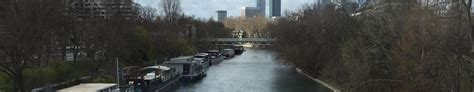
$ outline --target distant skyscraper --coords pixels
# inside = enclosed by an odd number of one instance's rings
[[[277,17],[281,16],[281,0],[270,0],[269,4],[270,2],[270,9],[269,13],[270,17]]]
[[[227,11],[223,10],[219,10],[218,12],[217,10],[218,17],[218,21],[224,21],[227,17]]]
[[[260,11],[259,8],[255,7],[242,7],[241,14],[242,17],[247,17],[245,18],[252,17],[261,16],[259,15]]]
[[[266,0],[255,0],[256,6],[259,10],[259,15],[261,16],[265,16],[265,11],[266,13],[265,9],[266,11]]]

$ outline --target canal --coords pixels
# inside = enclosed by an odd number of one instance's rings
[[[330,92],[329,89],[310,79],[301,74],[298,73],[292,68],[281,64],[275,60],[271,53],[266,50],[252,49],[248,49],[244,54],[228,60],[225,60],[221,63],[217,65],[213,65],[208,71],[206,77],[200,80],[194,82],[190,82],[182,83],[173,90],[176,92]]]

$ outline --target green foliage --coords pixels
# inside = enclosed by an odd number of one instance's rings
[[[116,82],[116,78],[114,76],[110,76],[106,75],[104,76],[100,76],[96,78],[95,78],[90,82],[95,83],[115,83]]]
[[[12,86],[10,85],[12,82],[12,81],[7,75],[2,72],[0,72],[0,89],[1,91],[5,91],[8,92],[12,90]]]
[[[61,82],[73,79],[78,79],[76,78],[87,76],[91,70],[89,69],[91,68],[84,68],[87,67],[91,67],[92,65],[91,63],[85,62],[75,63],[71,62],[57,61],[50,61],[46,66],[42,67],[35,67],[27,68],[24,72],[25,86],[28,89],[39,87],[43,86],[47,84],[52,84]],[[0,90],[7,91],[7,92],[12,89],[11,88],[12,80],[3,73],[0,73]]]
[[[147,29],[143,26],[139,25],[137,25],[131,32],[128,38],[123,40],[126,44],[122,49],[121,53],[123,53],[123,57],[122,55],[120,59],[125,61],[127,65],[132,65],[130,66],[137,65],[143,65],[157,58],[157,56],[154,44],[152,40],[151,35]]]
[[[185,56],[186,55],[193,55],[195,52],[195,50],[192,45],[188,40],[182,38],[178,38],[175,42],[174,40],[175,44],[171,46],[176,47],[176,50],[174,51],[181,52],[181,55]]]
[[[159,61],[170,58],[185,55],[191,55],[195,53],[196,51],[194,46],[193,41],[198,40],[185,36],[181,36],[179,35],[179,31],[183,31],[182,26],[189,25],[193,25],[197,27],[197,35],[199,40],[200,35],[204,33],[210,33],[208,32],[203,32],[209,30],[201,30],[201,29],[209,27],[209,25],[197,20],[192,17],[181,16],[183,17],[178,20],[182,22],[177,25],[170,24],[167,20],[157,20],[157,22],[151,24],[156,25],[155,27],[146,27],[146,29],[150,30],[151,38],[153,42],[155,58],[154,60],[159,60]]]
[[[46,66],[42,67],[35,67],[29,68],[24,71],[25,87],[27,87],[27,89],[44,86],[44,85],[57,83],[86,76],[86,75],[91,71],[86,68],[83,67],[90,67],[90,64],[84,63],[76,63],[60,61],[50,61]],[[11,79],[4,74],[0,72],[0,90],[6,91],[11,90]]]
[[[345,42],[341,45],[340,52],[341,62],[345,65],[350,65],[354,57],[354,55],[353,51],[354,47],[351,45],[353,44],[351,40]]]
[[[197,34],[197,38],[228,38],[232,37],[232,30],[225,27],[225,26],[222,22],[218,22],[213,20],[210,20],[206,22],[201,21],[198,23]]]
[[[78,77],[78,75],[85,76],[85,73],[83,72],[76,71],[77,69],[81,69],[84,67],[74,67],[72,63],[68,62],[60,61],[51,61],[47,66],[43,67],[37,67],[29,68],[24,71],[25,77],[25,81],[26,87],[35,87],[44,86],[44,84],[51,84],[68,80],[73,79]],[[81,73],[83,74],[78,74]]]
[[[154,45],[152,40],[151,35],[147,29],[143,26],[137,26],[136,30],[134,34],[136,34],[133,36],[135,36],[139,44],[136,45],[141,46],[143,46],[143,49],[141,50],[145,50],[147,54],[145,55],[148,55],[149,59],[151,59],[155,58],[154,55],[155,55],[154,50],[155,50]]]

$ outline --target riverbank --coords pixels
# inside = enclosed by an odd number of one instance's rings
[[[311,79],[314,81],[315,81],[325,86],[326,87],[327,87],[332,90],[334,91],[332,92],[341,92],[341,90],[323,81],[319,79],[313,77],[308,74],[301,69],[299,68],[295,68],[298,73],[302,74]]]

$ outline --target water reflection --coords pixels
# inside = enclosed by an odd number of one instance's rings
[[[273,57],[271,53],[265,50],[252,49],[248,49],[243,55],[237,56],[233,59],[227,60],[217,65],[211,67],[207,73],[208,76],[199,81],[186,83],[183,83],[173,91],[177,92],[329,92],[327,88],[321,86],[321,85],[302,75],[297,73],[295,70],[290,67],[281,65],[276,62]]]

